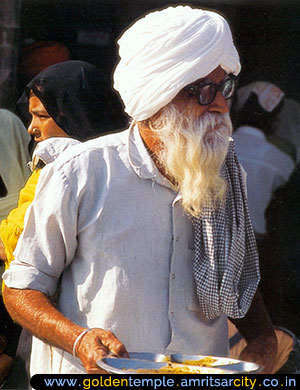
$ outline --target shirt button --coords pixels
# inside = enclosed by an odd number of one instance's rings
[[[172,275],[172,279],[174,280],[176,276],[173,272]]]
[[[176,237],[176,242],[180,241],[179,240],[179,236]]]

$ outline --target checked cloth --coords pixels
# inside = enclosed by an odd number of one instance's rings
[[[212,319],[224,314],[232,318],[242,318],[247,313],[260,280],[259,263],[256,242],[249,214],[246,194],[243,179],[243,173],[234,150],[234,142],[231,138],[226,159],[221,170],[221,174],[228,184],[227,198],[225,204],[215,209],[209,205],[205,206],[201,216],[193,219],[195,235],[195,255],[193,268],[199,302],[203,311],[207,318]]]

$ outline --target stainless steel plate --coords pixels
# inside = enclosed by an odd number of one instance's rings
[[[222,369],[215,367],[198,367],[174,363],[158,362],[146,360],[115,358],[105,358],[97,362],[99,367],[105,370],[110,373],[117,374],[142,374],[149,370],[157,370],[161,369],[166,368],[170,365],[174,368],[182,369],[184,366],[189,372],[184,373],[199,374],[234,374],[239,373],[235,370],[227,369]]]
[[[257,373],[261,371],[263,367],[254,363],[224,357],[220,357],[200,355],[173,354],[171,354],[170,357],[171,362],[182,363],[190,365],[197,365],[198,362],[199,366],[208,362],[210,367],[214,367],[229,370],[227,369],[237,371],[241,373]],[[211,358],[211,362],[209,361]]]
[[[170,357],[167,355],[159,353],[140,352],[129,352],[129,355],[131,359],[146,360],[156,362],[163,362],[170,361]]]

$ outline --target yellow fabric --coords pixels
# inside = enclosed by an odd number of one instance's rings
[[[5,252],[7,257],[5,264],[5,269],[9,268],[10,263],[14,259],[13,252],[17,244],[19,238],[23,230],[24,226],[24,218],[26,211],[28,207],[34,199],[35,191],[41,169],[36,169],[31,175],[25,185],[20,192],[19,197],[18,206],[9,213],[6,219],[2,220],[0,227],[0,237],[2,241],[5,248]]]

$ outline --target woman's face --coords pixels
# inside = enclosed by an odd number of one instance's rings
[[[52,137],[69,137],[69,135],[62,130],[56,123],[48,113],[42,103],[36,95],[31,91],[29,99],[29,113],[31,114],[32,118],[31,122],[28,128],[28,133],[34,137],[35,142],[39,142]]]

